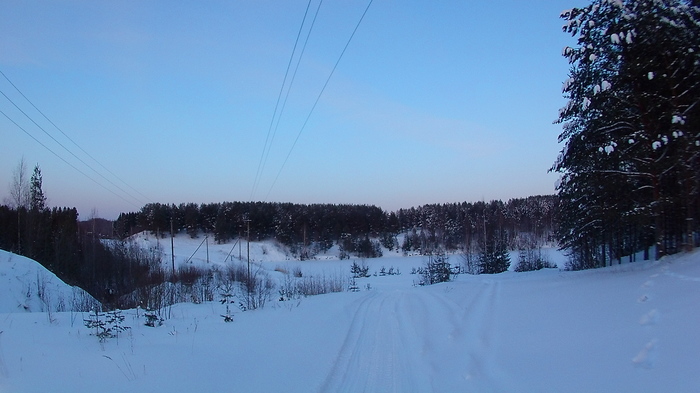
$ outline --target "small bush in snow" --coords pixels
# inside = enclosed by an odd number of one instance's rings
[[[514,270],[517,272],[522,272],[538,270],[545,268],[557,268],[556,264],[551,263],[546,255],[541,248],[525,248],[519,250],[518,259],[518,263]]]
[[[292,271],[293,276],[299,278],[300,278],[303,276],[302,271],[300,266],[295,266]]]
[[[423,283],[428,285],[450,281],[453,272],[448,261],[450,258],[443,253],[439,253],[430,257],[426,262],[424,268],[422,269]]]
[[[104,342],[110,338],[117,338],[121,332],[122,332],[131,328],[122,324],[125,318],[122,314],[121,310],[115,310],[104,313],[101,313],[96,310],[88,315],[88,319],[84,319],[85,326],[89,329],[94,329],[94,335],[98,338],[100,342]]]
[[[481,269],[480,274],[495,274],[507,271],[510,265],[510,259],[505,240],[494,236],[487,240],[479,256],[479,265]]]
[[[159,316],[158,315],[154,310],[146,310],[144,316],[146,319],[145,326],[151,327],[162,326],[164,319]]]
[[[359,265],[354,261],[351,267],[351,273],[353,277],[353,278],[357,278],[368,277],[370,276],[368,272],[370,268],[366,265],[364,261],[363,261],[361,265]]]
[[[225,314],[221,315],[225,322],[233,322],[233,317],[230,308],[230,304],[234,303],[233,296],[234,298],[234,288],[231,282],[226,284],[220,287],[221,292],[220,294],[221,298],[220,302],[225,305]]]

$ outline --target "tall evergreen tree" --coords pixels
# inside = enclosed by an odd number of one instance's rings
[[[42,187],[42,176],[40,168],[38,164],[34,168],[33,173],[30,180],[30,209],[34,211],[41,211],[45,210],[46,206],[46,198],[43,192]]]
[[[34,168],[29,183],[29,208],[25,222],[25,246],[24,255],[28,256],[34,259],[47,260],[51,252],[51,233],[50,226],[51,220],[50,213],[46,207],[46,198],[43,192],[42,185],[42,175],[38,163]]]
[[[566,145],[551,170],[563,173],[558,189],[561,201],[559,238],[562,246],[571,250],[579,267],[597,267],[627,252],[634,252],[655,242],[658,258],[669,252],[677,251],[682,243],[690,247],[697,224],[700,183],[700,10],[696,2],[687,0],[595,0],[589,6],[565,11],[561,17],[567,21],[563,29],[577,38],[577,47],[565,48],[563,54],[571,64],[570,74],[562,89],[569,103],[561,110],[558,121],[564,125],[558,140]]]

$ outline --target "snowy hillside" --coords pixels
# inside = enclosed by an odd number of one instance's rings
[[[0,313],[63,311],[89,309],[94,299],[80,288],[69,286],[34,260],[5,251],[0,249]]]
[[[244,239],[241,243],[234,241],[222,244],[217,244],[211,235],[208,239],[203,233],[194,239],[186,234],[182,233],[174,236],[173,243],[176,267],[188,263],[206,266],[207,261],[211,264],[221,265],[234,259],[247,259],[247,244]],[[141,247],[147,249],[156,248],[161,250],[163,263],[166,267],[171,266],[172,260],[171,237],[158,237],[145,231],[128,238]],[[284,247],[272,241],[264,242],[250,242],[250,256],[252,262],[273,261],[282,261],[292,258],[285,254]]]
[[[453,282],[424,287],[413,286],[418,277],[408,272],[423,263],[422,257],[387,257],[369,261],[371,274],[382,266],[399,268],[402,274],[358,279],[359,292],[344,292],[269,304],[263,309],[244,312],[235,310],[231,324],[223,321],[224,306],[218,302],[175,305],[162,327],[144,327],[143,311],[127,310],[124,324],[132,328],[101,344],[82,323],[82,316],[56,312],[52,323],[41,313],[0,313],[0,392],[92,391],[115,392],[183,391],[306,392],[696,392],[700,383],[700,340],[696,337],[700,326],[700,251],[653,262],[642,262],[583,272],[564,272],[553,268],[535,272],[475,276],[461,275]],[[264,266],[300,266],[305,275],[336,271],[349,272],[350,261],[267,261]]]
[[[184,233],[177,234],[171,242],[170,236],[160,237],[145,231],[134,235],[128,239],[143,249],[159,249],[162,256],[162,263],[166,270],[171,267],[173,251],[176,268],[184,264],[202,266],[226,265],[232,261],[247,261],[248,251],[247,243],[244,238],[240,242],[236,240],[221,244],[216,243],[210,234],[208,240],[203,233],[194,239]],[[300,261],[291,254],[285,246],[274,240],[269,240],[258,242],[250,242],[249,254],[251,262],[261,266],[266,266],[271,270],[282,261],[286,264],[299,265]],[[327,265],[321,262],[338,260],[340,253],[338,246],[334,245],[327,252],[317,255],[312,259],[301,263],[306,266]],[[566,257],[551,244],[542,249],[543,255],[552,263],[561,267],[565,267]],[[399,250],[392,250],[382,247],[383,258],[369,258],[365,260],[370,266],[377,265],[377,271],[387,258],[395,258],[405,255]],[[518,260],[518,252],[513,250],[510,254],[511,263],[510,270],[514,269]],[[458,256],[453,256],[451,263],[456,264],[462,263]],[[403,242],[404,234],[398,234],[399,243]],[[408,256],[420,256],[419,252],[410,252]],[[349,261],[361,259],[350,257]],[[420,262],[415,266],[420,266]]]

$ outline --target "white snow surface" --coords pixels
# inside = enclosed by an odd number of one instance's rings
[[[46,312],[67,311],[76,309],[75,305],[95,300],[80,288],[68,285],[34,260],[2,250],[0,250],[0,313]]]
[[[100,343],[81,322],[87,315],[59,311],[49,318],[46,313],[17,311],[16,306],[0,310],[0,392],[66,392],[89,391],[112,392],[229,392],[696,392],[700,383],[700,309],[700,250],[653,261],[628,263],[598,270],[571,272],[552,269],[526,273],[507,272],[495,275],[460,275],[452,282],[423,287],[412,285],[419,279],[409,271],[423,264],[424,257],[403,257],[386,251],[384,258],[365,260],[372,274],[383,266],[399,268],[402,275],[357,279],[360,292],[344,292],[281,302],[271,300],[264,309],[243,312],[236,309],[233,323],[223,322],[224,307],[219,302],[174,305],[162,327],[144,327],[143,311],[127,310],[125,324],[132,328],[116,338]],[[331,256],[313,261],[286,261],[283,253],[270,243],[255,243],[250,251],[259,265],[271,271],[276,267],[300,267],[305,275],[340,272],[349,275],[351,260],[340,261]],[[4,252],[0,256],[3,285],[14,276],[19,261],[29,261]],[[175,249],[176,260],[189,258],[202,238],[188,241],[179,236]],[[210,263],[221,263],[233,244],[210,246]],[[562,266],[562,255],[552,249],[550,259]],[[201,247],[192,262],[207,264]],[[3,304],[10,291],[2,287]]]

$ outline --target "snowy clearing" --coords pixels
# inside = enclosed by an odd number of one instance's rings
[[[87,314],[68,312],[29,312],[4,308],[0,316],[0,392],[151,391],[334,392],[460,392],[467,391],[490,392],[695,392],[700,384],[700,341],[696,335],[700,326],[700,251],[651,262],[641,262],[582,272],[564,272],[554,268],[535,272],[475,276],[461,275],[451,282],[425,287],[413,286],[418,277],[409,272],[423,263],[422,257],[387,257],[366,261],[372,274],[382,266],[400,268],[401,276],[375,276],[356,280],[361,291],[330,294],[282,302],[271,300],[264,309],[244,312],[235,309],[233,323],[223,322],[224,306],[218,302],[174,305],[162,327],[145,327],[143,311],[125,310],[127,331],[101,344],[82,323]],[[301,267],[304,274],[349,273],[351,261],[269,261],[262,263],[269,270],[284,264]],[[0,258],[2,280],[21,274],[4,268],[22,258],[2,251]],[[10,294],[7,285],[0,289],[4,301]]]

